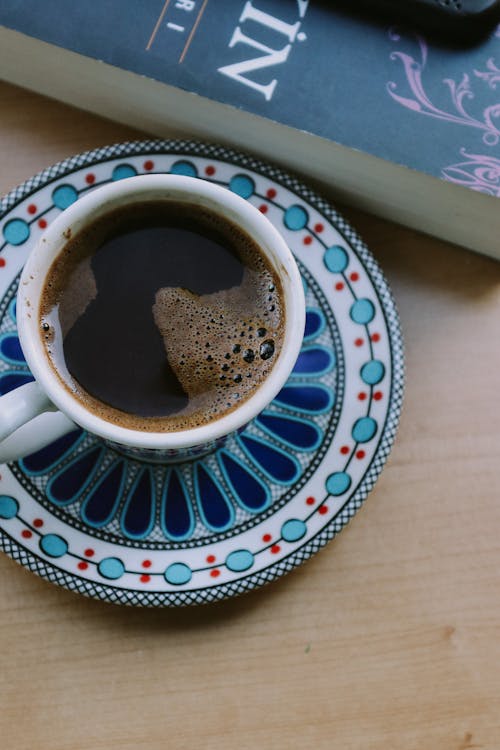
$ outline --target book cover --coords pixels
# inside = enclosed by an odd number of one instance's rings
[[[500,26],[479,44],[468,47],[439,45],[396,25],[377,23],[334,7],[333,3],[310,0],[99,0],[67,2],[63,0],[0,0],[0,24],[23,34],[240,109],[382,159],[493,196],[500,196],[500,101],[497,86],[500,82]],[[220,125],[230,132],[231,118]]]

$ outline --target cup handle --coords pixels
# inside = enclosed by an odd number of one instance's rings
[[[40,387],[36,382],[30,382],[0,397],[0,464],[9,462],[23,457],[40,449],[60,437],[75,429],[76,425],[54,406]]]
[[[26,423],[43,412],[57,410],[36,382],[30,382],[0,397],[0,442],[9,437],[13,432]]]
[[[66,415],[59,411],[53,411],[40,414],[16,430],[8,437],[0,443],[0,464],[9,463],[23,458],[27,455],[31,454],[78,428]]]

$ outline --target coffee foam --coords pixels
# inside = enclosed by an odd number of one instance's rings
[[[175,417],[186,417],[186,427],[198,426],[200,412],[205,413],[207,421],[217,418],[246,400],[267,377],[280,352],[282,332],[281,320],[282,314],[271,276],[246,269],[240,286],[231,289],[206,295],[196,295],[187,290],[167,287],[158,291],[153,309],[154,319],[163,339],[168,360],[182,386],[189,397],[189,406]]]

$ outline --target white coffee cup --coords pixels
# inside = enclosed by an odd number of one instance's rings
[[[19,336],[24,355],[36,381],[22,386],[0,398],[0,460],[11,459],[36,450],[78,426],[102,438],[123,452],[146,460],[161,461],[182,460],[211,451],[232,433],[242,428],[265,408],[278,393],[290,375],[301,347],[305,320],[305,304],[302,284],[296,263],[284,239],[269,221],[251,204],[227,189],[203,180],[184,176],[155,174],[135,177],[96,188],[61,213],[47,229],[30,255],[21,276],[17,298],[17,317]],[[249,398],[230,412],[201,426],[172,432],[155,432],[119,426],[94,414],[68,389],[64,387],[49,361],[41,336],[39,311],[41,295],[50,266],[66,245],[69,236],[73,237],[107,212],[133,204],[153,200],[167,200],[205,207],[236,224],[252,237],[281,281],[285,322],[282,347],[270,373]],[[39,414],[60,411],[44,422]]]

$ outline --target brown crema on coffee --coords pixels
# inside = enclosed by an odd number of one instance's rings
[[[40,308],[40,332],[52,367],[67,389],[91,412],[122,427],[153,431],[176,431],[200,426],[222,417],[250,397],[268,376],[282,348],[284,327],[283,291],[279,279],[255,241],[238,226],[209,210],[194,205],[166,200],[134,204],[105,214],[69,240],[48,271]]]

